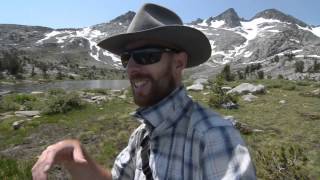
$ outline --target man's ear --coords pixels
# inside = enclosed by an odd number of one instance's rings
[[[175,62],[176,60],[175,67],[174,66],[175,70],[179,72],[186,68],[188,57],[187,53],[185,52],[178,52],[180,53],[176,53],[175,56]]]

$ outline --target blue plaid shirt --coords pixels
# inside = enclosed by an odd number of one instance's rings
[[[146,179],[142,170],[141,149],[140,142],[146,134],[141,134],[145,129],[148,133],[150,138],[150,158],[149,163],[154,180],[212,180],[221,179],[225,180],[234,179],[245,179],[247,180],[256,179],[254,170],[249,153],[238,131],[233,127],[232,123],[222,118],[217,114],[211,110],[203,107],[188,97],[184,87],[179,87],[167,97],[157,104],[151,107],[138,109],[135,115],[139,120],[143,122],[130,137],[128,145],[118,156],[115,161],[112,171],[113,179],[120,179],[141,180]]]

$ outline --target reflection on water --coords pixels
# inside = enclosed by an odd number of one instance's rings
[[[4,91],[23,92],[42,91],[46,91],[50,89],[62,88],[68,91],[72,90],[91,89],[99,88],[120,89],[126,88],[130,85],[128,80],[81,80],[79,81],[63,81],[59,82],[43,83],[37,83],[39,84],[32,83],[28,83],[9,85],[1,85],[0,83],[0,91]]]

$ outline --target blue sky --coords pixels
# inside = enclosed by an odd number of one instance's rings
[[[156,3],[167,7],[173,10],[181,17],[184,22],[191,22],[199,17],[203,19],[220,14],[227,9],[232,7],[236,10],[239,16],[250,20],[256,13],[269,8],[275,8],[283,12],[294,16],[310,25],[320,25],[320,0],[153,0],[149,1],[143,0],[6,0],[0,2],[0,24],[13,24],[34,25],[45,26],[54,28],[85,27],[109,21],[122,14],[130,10],[137,11],[142,4],[148,2]]]

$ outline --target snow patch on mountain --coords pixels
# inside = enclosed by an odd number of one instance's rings
[[[52,31],[52,32],[45,34],[45,38],[39,40],[35,43],[39,44],[43,43],[43,41],[47,40],[53,37],[63,33],[66,33],[66,31]]]
[[[319,37],[320,37],[320,26],[318,27],[312,28],[312,32]]]
[[[205,26],[209,27],[207,26],[211,27],[215,28],[219,28],[226,24],[224,20],[217,20],[209,22],[209,24],[208,24],[207,20],[208,22],[207,18],[206,20],[204,20],[200,23],[197,25],[201,26]],[[210,26],[208,25],[210,24]]]
[[[302,29],[303,30],[312,32],[313,34],[319,37],[320,37],[320,27],[311,28],[309,27],[304,27],[297,25],[299,29]]]
[[[211,48],[212,50],[216,48],[216,45],[214,45],[215,43],[215,41],[211,40],[209,40],[209,42],[211,46]]]
[[[244,53],[244,57],[249,58],[253,53],[254,52],[247,51]]]
[[[269,32],[276,33],[280,33],[282,31],[278,30],[266,30]]]
[[[299,52],[302,52],[304,50],[300,49],[298,50],[293,50],[292,53],[295,54]]]
[[[275,26],[267,25],[269,26],[265,26],[263,25],[274,23],[282,23],[278,20],[270,19],[258,18],[251,21],[245,22],[240,22],[242,27],[242,30],[246,33],[244,33],[241,31],[234,31],[237,33],[243,36],[248,40],[251,40],[256,38],[260,32],[267,30],[269,31]]]
[[[90,48],[90,56],[96,60],[97,61],[101,61],[101,57],[100,59],[99,54],[101,48],[97,46],[97,42],[98,38],[107,36],[107,34],[95,29],[89,28],[91,27],[86,27],[86,28],[79,30],[71,30],[61,31],[55,30],[49,33],[45,34],[45,38],[41,39],[36,42],[38,44],[43,44],[45,41],[54,39],[58,43],[60,44],[65,43],[66,40],[69,40],[69,42],[73,42],[76,38],[83,38],[87,40],[88,40]],[[121,61],[110,53],[108,53],[103,50],[103,54],[110,57],[116,62]],[[61,45],[61,49],[62,48],[66,47],[63,45]],[[81,44],[80,42],[79,46],[83,46],[82,42]]]

